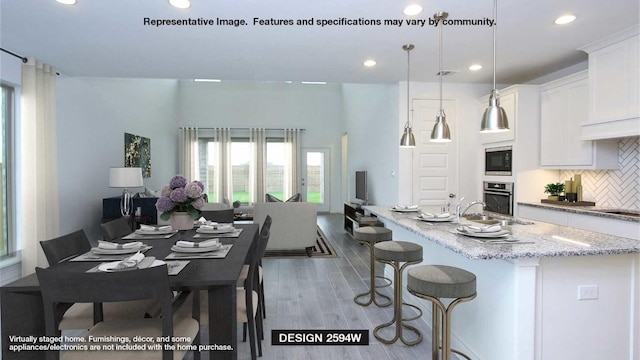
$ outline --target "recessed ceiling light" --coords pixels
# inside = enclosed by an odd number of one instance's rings
[[[406,7],[403,12],[406,15],[411,16],[416,15],[422,12],[423,10],[422,6],[418,4],[413,4]]]
[[[469,67],[468,69],[472,71],[477,71],[481,69],[482,69],[482,65],[478,64],[474,64],[470,66]]]
[[[169,3],[176,8],[185,9],[190,7],[190,0],[169,0]]]
[[[314,81],[301,81],[301,84],[310,85],[324,85],[328,84],[326,82]]]
[[[69,5],[74,5],[76,4],[76,0],[55,0],[58,2],[62,4]]]
[[[366,67],[372,67],[376,65],[376,61],[371,59],[364,61],[363,65]]]
[[[559,17],[555,20],[555,24],[562,25],[567,24],[573,22],[576,18],[577,17],[571,14],[567,14]]]
[[[195,82],[221,82],[221,80],[219,79],[213,79],[201,78],[197,78],[192,80]]]

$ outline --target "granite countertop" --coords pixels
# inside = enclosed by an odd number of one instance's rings
[[[640,216],[634,216],[628,215],[611,213],[611,211],[615,211],[639,214],[640,215],[640,211],[635,210],[614,208],[591,206],[579,206],[561,205],[546,203],[518,202],[518,205],[522,205],[568,212],[614,219],[635,222],[640,222]]]
[[[434,242],[469,259],[515,259],[549,257],[617,254],[640,253],[640,242],[636,240],[541,222],[535,222],[529,225],[515,224],[504,227],[511,230],[511,238],[523,241],[523,243],[494,244],[490,243],[481,243],[469,237],[454,233],[459,224],[454,222],[442,222],[434,223],[421,221],[416,218],[417,213],[404,213],[391,211],[391,206],[363,206],[364,209],[377,216],[382,222],[391,222],[426,239]],[[423,212],[438,213],[438,207],[420,207]],[[474,223],[462,218],[461,222],[478,226],[483,224]],[[521,219],[510,218],[517,221]]]

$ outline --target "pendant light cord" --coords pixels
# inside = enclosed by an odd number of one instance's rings
[[[411,48],[409,45],[407,48],[407,124],[409,128],[411,128],[410,115],[410,95],[409,91],[410,75],[410,54]]]
[[[496,39],[497,17],[497,0],[494,0],[494,21],[495,23],[493,27],[493,86],[494,92],[496,89],[496,43],[497,43]]]
[[[443,21],[445,19],[441,19],[440,23],[439,36],[439,67],[440,89],[440,114],[438,115],[441,115],[443,110],[442,102],[443,90],[443,84],[442,55],[442,39],[443,39],[442,35],[443,29],[442,31]]]

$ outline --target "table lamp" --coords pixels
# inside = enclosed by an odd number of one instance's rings
[[[143,181],[141,168],[129,167],[111,167],[109,173],[109,187],[116,188],[124,188],[121,201],[120,208],[122,216],[127,217],[131,215],[132,203],[132,196],[128,189],[128,188],[143,187]]]

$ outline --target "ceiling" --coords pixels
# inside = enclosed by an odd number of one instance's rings
[[[338,83],[393,83],[407,79],[407,55],[401,46],[410,43],[416,45],[411,54],[411,81],[436,81],[438,68],[438,28],[430,27],[384,25],[384,20],[429,19],[438,11],[448,11],[450,20],[493,20],[493,0],[405,0],[401,1],[341,0],[192,0],[190,9],[176,9],[165,0],[80,0],[73,6],[62,5],[53,0],[2,0],[0,4],[0,46],[23,56],[34,57],[53,66],[65,75],[88,77],[151,78],[179,79],[206,78],[254,81],[324,81]],[[497,52],[497,81],[504,84],[525,82],[586,60],[586,55],[577,48],[639,23],[639,0],[529,0],[503,0],[498,3]],[[492,79],[492,27],[476,25],[448,25],[443,27],[443,69],[459,71],[444,79],[448,82],[490,83]],[[144,19],[215,19],[246,20],[245,26],[144,26]],[[314,25],[254,25],[254,18],[268,19],[314,20]],[[381,25],[316,25],[318,20],[380,20]],[[424,9],[423,13],[411,17],[403,14],[403,8],[410,3],[420,3]],[[554,25],[555,17],[572,12],[578,20],[563,26]],[[365,68],[362,64],[365,59],[375,59],[376,67]],[[483,70],[473,72],[467,69],[473,63],[483,64]]]

